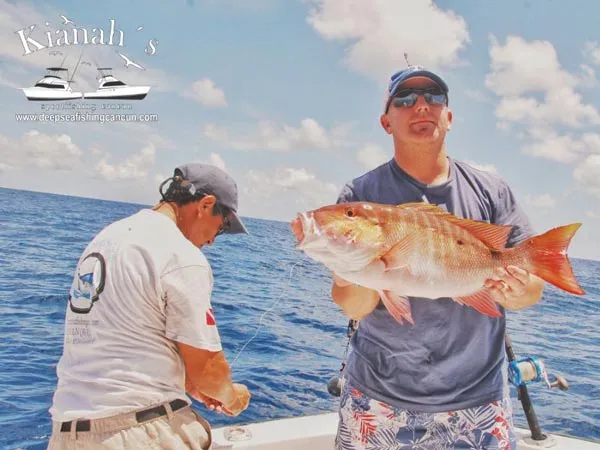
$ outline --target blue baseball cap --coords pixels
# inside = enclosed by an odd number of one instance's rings
[[[437,74],[429,70],[422,66],[412,66],[394,73],[390,79],[386,93],[385,106],[384,112],[388,111],[391,100],[401,84],[408,79],[418,77],[425,77],[435,82],[442,90],[446,94],[448,94],[449,89],[445,81]]]

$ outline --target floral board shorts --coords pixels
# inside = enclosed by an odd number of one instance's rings
[[[340,399],[339,422],[336,439],[336,450],[392,450],[400,449],[423,450],[446,450],[455,449],[516,450],[516,439],[512,418],[512,410],[510,398],[478,407],[441,413],[423,413],[397,408],[375,400],[353,388],[346,381]]]

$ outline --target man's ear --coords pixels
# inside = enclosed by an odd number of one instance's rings
[[[453,116],[452,111],[448,109],[447,114],[448,114],[447,119],[448,124],[447,128],[448,132],[450,130],[452,126]]]
[[[200,199],[198,203],[198,211],[199,215],[212,211],[212,209],[216,202],[216,197],[212,195],[207,195]]]
[[[391,128],[389,119],[387,115],[388,114],[382,114],[380,117],[380,123],[382,127],[386,132],[387,134],[391,134]]]

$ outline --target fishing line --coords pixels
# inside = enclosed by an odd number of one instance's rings
[[[270,308],[269,308],[263,312],[259,320],[259,323],[256,330],[254,335],[248,340],[240,350],[230,365],[231,369],[245,348],[249,345],[251,341],[255,339],[259,332],[262,326],[262,322],[264,318],[269,312],[273,311],[283,296],[287,291],[291,283],[293,271],[296,266],[302,264],[302,261],[298,261],[291,266],[288,281],[284,289],[277,299],[274,301]]]

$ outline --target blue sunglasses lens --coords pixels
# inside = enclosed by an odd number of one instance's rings
[[[416,102],[419,95],[423,96],[428,104],[433,105],[443,105],[447,104],[447,97],[440,89],[434,89],[425,91],[421,90],[400,91],[394,95],[393,102],[394,106],[399,107],[412,107]]]

